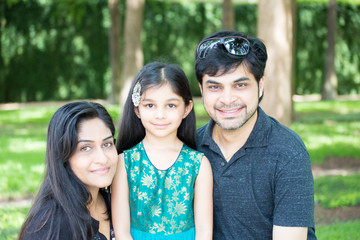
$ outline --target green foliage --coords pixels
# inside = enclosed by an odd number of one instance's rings
[[[354,206],[360,204],[360,174],[357,174],[349,176],[340,176],[320,177],[315,179],[314,184],[315,202],[319,203],[322,207],[327,208],[335,208],[345,206]]]
[[[318,239],[325,240],[349,240],[360,239],[360,220],[355,220],[357,221],[340,222],[327,226],[321,226],[316,228],[316,234]]]
[[[4,75],[0,76],[0,102],[21,101],[33,101],[84,98],[91,96],[95,98],[106,98],[105,86],[103,78],[108,67],[108,45],[107,30],[103,26],[103,9],[107,8],[106,1],[55,1],[19,0],[5,5],[4,16],[1,20],[2,24],[1,35],[1,52],[0,71],[4,71]]]
[[[326,37],[327,32],[326,23],[328,1],[302,1],[298,3],[298,10],[296,44],[296,68],[295,91],[298,94],[320,93],[322,89],[322,85],[325,67],[325,55],[327,46]],[[338,80],[338,94],[360,93],[360,76],[359,71],[360,61],[359,57],[360,45],[360,39],[353,36],[355,32],[360,32],[360,5],[343,1],[338,1],[337,13],[338,15],[336,39],[336,46],[335,69]]]
[[[0,1],[0,102],[15,102],[91,98],[89,99],[106,98],[110,90],[110,82],[108,32],[111,23],[106,1],[95,0],[67,1],[18,0],[14,1]],[[181,66],[189,78],[194,94],[200,95],[194,72],[194,53],[197,43],[204,37],[221,29],[222,9],[220,1],[169,1],[147,0],[144,13],[144,20],[142,36],[145,63],[156,60],[171,62]],[[317,93],[321,91],[325,60],[326,40],[326,19],[327,1],[313,1],[303,0],[298,1],[296,67],[295,93],[300,94]],[[339,82],[338,94],[360,93],[360,54],[360,38],[353,37],[354,33],[360,32],[360,5],[357,1],[338,1],[338,15],[336,57],[336,70]],[[255,37],[257,29],[257,4],[236,3],[234,9],[236,13],[236,29]],[[125,1],[120,1],[121,22],[124,23]]]

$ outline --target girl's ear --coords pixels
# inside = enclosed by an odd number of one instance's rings
[[[134,107],[134,111],[136,115],[139,119],[141,119],[140,116],[139,110],[138,107]]]
[[[193,102],[194,101],[190,100],[188,105],[186,106],[185,107],[185,111],[183,117],[183,119],[187,117],[187,116],[191,111],[193,108]]]

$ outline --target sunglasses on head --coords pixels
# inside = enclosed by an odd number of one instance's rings
[[[206,39],[199,43],[199,44],[196,51],[197,53],[197,57],[200,58],[204,58],[209,54],[211,50],[218,47],[218,44],[223,44],[223,45],[228,52],[233,55],[240,56],[244,56],[248,54],[250,50],[251,45],[249,41],[245,38],[238,36],[228,36],[226,37],[222,37],[210,38]]]

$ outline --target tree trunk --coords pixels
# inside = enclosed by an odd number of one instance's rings
[[[121,81],[120,77],[121,71],[121,47],[120,41],[121,23],[119,11],[119,4],[118,0],[109,0],[108,3],[111,21],[111,26],[109,32],[109,44],[111,73],[111,91],[109,96],[108,101],[112,104],[118,103],[120,99],[119,94],[121,87]]]
[[[335,100],[337,97],[337,89],[338,83],[334,65],[335,55],[336,32],[337,12],[337,7],[336,0],[329,0],[328,12],[327,19],[327,38],[328,46],[326,56],[324,82],[322,94],[322,100]]]
[[[291,124],[292,108],[293,64],[294,32],[294,16],[296,8],[294,5],[296,4],[295,0],[259,0],[258,5],[258,37],[263,40],[267,48],[268,56],[267,66],[265,72],[265,83],[264,97],[261,103],[262,108],[271,116],[275,118],[283,124],[288,126]]]
[[[235,17],[233,5],[232,0],[223,0],[223,11],[222,28],[225,30],[234,30],[235,26]]]
[[[120,92],[120,103],[121,109],[124,104],[133,79],[136,75],[138,71],[142,68],[143,64],[143,53],[141,41],[141,32],[143,24],[143,12],[144,8],[145,0],[127,0],[126,5],[125,27],[124,32],[124,39],[125,43],[124,50],[125,55],[124,56],[122,78],[123,83],[122,88]]]

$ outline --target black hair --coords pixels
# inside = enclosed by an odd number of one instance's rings
[[[187,77],[180,67],[176,65],[158,62],[153,62],[144,66],[138,73],[133,81],[125,103],[118,134],[117,149],[118,153],[121,153],[139,143],[145,136],[145,129],[140,120],[135,113],[132,98],[133,89],[138,82],[141,86],[140,96],[148,89],[154,87],[158,87],[164,84],[169,83],[173,91],[178,95],[183,98],[186,107],[192,100],[192,96],[190,86]],[[195,139],[196,129],[196,122],[194,110],[193,108],[190,113],[182,121],[178,129],[177,134],[178,138],[191,148],[196,149],[196,143]]]
[[[57,110],[50,121],[48,129],[46,157],[46,172],[43,182],[26,219],[19,233],[19,239],[23,239],[29,231],[39,231],[48,223],[47,239],[59,239],[61,223],[67,222],[73,239],[92,239],[93,232],[91,225],[92,220],[89,212],[86,206],[92,201],[91,195],[86,187],[76,176],[70,167],[69,160],[74,153],[77,147],[79,126],[85,121],[96,118],[101,119],[111,132],[114,137],[115,128],[111,117],[103,106],[99,104],[85,101],[78,101],[66,104]],[[45,213],[46,216],[40,216],[43,222],[36,222],[34,217],[44,214],[44,206],[49,208]]]
[[[200,58],[197,56],[197,52],[195,52],[195,73],[198,81],[202,86],[202,79],[204,75],[212,76],[225,74],[231,71],[239,66],[244,63],[247,68],[254,76],[258,84],[260,80],[264,75],[267,58],[267,54],[266,47],[262,41],[258,38],[248,37],[243,33],[236,31],[221,31],[204,38],[202,41],[211,38],[230,36],[239,36],[245,38],[249,41],[251,46],[250,50],[248,54],[244,56],[237,56],[229,53],[221,43],[217,47],[212,49],[205,58]],[[260,102],[263,96],[263,94],[259,100]]]

